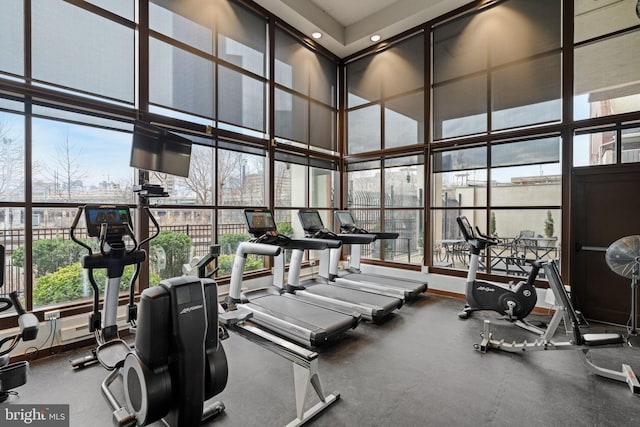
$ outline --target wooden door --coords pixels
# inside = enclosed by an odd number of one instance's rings
[[[606,264],[604,250],[615,241],[624,236],[640,234],[640,165],[631,167],[608,168],[595,171],[589,169],[573,171],[572,177],[571,228],[572,241],[571,272],[571,284],[575,302],[586,318],[618,324],[628,324],[631,310],[631,281],[612,272]]]

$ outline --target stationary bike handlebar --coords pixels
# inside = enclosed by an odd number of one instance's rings
[[[4,311],[10,309],[13,305],[19,317],[18,320],[20,331],[16,334],[8,336],[0,340],[0,357],[7,355],[17,346],[20,340],[27,341],[33,340],[37,337],[39,326],[39,322],[34,314],[26,312],[19,301],[17,292],[15,290],[9,294],[9,298],[1,297],[1,298],[5,304],[0,311]],[[3,351],[2,348],[6,343],[11,343]]]
[[[484,240],[487,246],[497,245],[499,242],[497,238],[494,238],[482,233],[478,227],[479,226],[475,226],[475,229],[477,234],[476,239],[479,236]]]
[[[480,250],[485,248],[489,246],[497,245],[499,243],[498,239],[494,238],[482,233],[476,225],[475,230],[470,224],[466,216],[458,216],[456,220],[466,242],[472,246]]]

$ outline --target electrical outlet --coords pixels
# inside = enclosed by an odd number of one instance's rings
[[[45,321],[59,319],[60,317],[60,310],[55,310],[51,311],[48,311],[44,313],[44,317]]]

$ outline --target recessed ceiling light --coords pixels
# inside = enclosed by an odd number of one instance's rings
[[[322,33],[318,32],[313,32],[312,35],[313,38],[316,39],[320,39],[322,37]]]
[[[371,36],[370,39],[373,42],[378,42],[381,38],[381,36],[377,34],[375,34]]]

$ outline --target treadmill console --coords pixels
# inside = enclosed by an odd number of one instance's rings
[[[276,225],[271,211],[264,209],[245,209],[244,211],[249,233],[255,237],[261,236],[270,232],[277,232]]]
[[[121,237],[130,233],[130,229],[132,221],[129,207],[125,205],[87,205],[84,210],[88,236],[93,237],[100,237],[102,228],[106,226],[106,235],[110,237]]]
[[[283,246],[290,244],[291,240],[290,238],[279,233],[278,231],[271,211],[267,209],[245,209],[244,212],[250,235],[254,236],[253,242]]]
[[[351,212],[347,211],[336,211],[335,215],[337,220],[340,225],[341,231],[354,234],[362,233],[363,234],[367,234],[367,231],[356,226],[356,224]]]
[[[327,231],[324,226],[322,220],[318,211],[314,210],[299,210],[298,215],[302,226],[305,231],[309,233],[314,233],[320,231]]]

